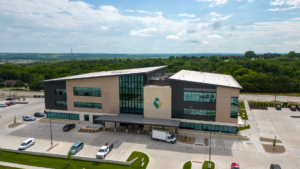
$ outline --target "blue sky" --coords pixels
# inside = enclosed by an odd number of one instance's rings
[[[285,53],[292,51],[300,52],[300,0],[163,0],[91,0],[81,1],[59,0],[0,0],[0,52],[57,53],[69,53],[71,48],[76,53],[243,53],[248,50],[252,50],[258,53],[270,52]]]

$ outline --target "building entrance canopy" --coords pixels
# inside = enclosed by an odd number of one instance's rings
[[[132,124],[147,125],[167,126],[170,127],[179,127],[181,121],[179,120],[174,120],[160,119],[144,118],[143,115],[139,115],[123,114],[118,114],[117,116],[105,115],[102,116],[97,118],[96,121],[97,121],[116,122]]]

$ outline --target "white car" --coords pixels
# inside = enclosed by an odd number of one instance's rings
[[[29,138],[27,139],[23,142],[21,144],[18,149],[21,150],[25,150],[31,146],[35,144],[35,142],[34,138]]]
[[[106,143],[104,146],[102,146],[96,154],[96,158],[104,159],[108,153],[112,150],[113,146],[113,144]]]
[[[5,102],[4,104],[0,104],[0,107],[7,107],[7,104]]]
[[[36,117],[35,117],[31,115],[26,115],[21,118],[25,121],[32,121],[36,120]]]

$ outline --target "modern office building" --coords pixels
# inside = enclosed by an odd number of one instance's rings
[[[143,68],[109,71],[98,72],[78,75],[41,81],[44,85],[45,99],[45,106],[48,112],[46,117],[75,120],[79,120],[83,122],[100,124],[104,123],[105,125],[112,124],[116,126],[132,124],[143,126],[157,126],[173,127],[177,133],[178,129],[221,132],[224,133],[237,133],[238,113],[238,101],[239,93],[242,88],[232,76],[212,73],[182,70],[174,74],[170,73],[165,73],[166,66],[156,66]]]

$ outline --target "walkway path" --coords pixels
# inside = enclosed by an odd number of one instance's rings
[[[39,167],[24,165],[14,163],[4,162],[0,161],[0,167],[1,165],[4,166],[17,168],[28,169],[49,169],[47,168]]]

